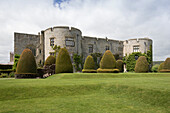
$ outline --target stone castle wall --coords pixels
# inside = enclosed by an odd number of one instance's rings
[[[140,52],[145,53],[150,49],[150,45],[152,44],[152,40],[148,38],[131,39],[123,41],[109,39],[107,38],[99,38],[86,36],[82,36],[82,32],[78,29],[73,27],[57,26],[58,27],[49,28],[43,31],[37,35],[20,33],[14,33],[14,54],[21,54],[24,49],[26,48],[30,48],[35,54],[36,63],[39,64],[43,64],[48,56],[53,52],[54,54],[54,51],[50,44],[50,39],[54,37],[54,45],[61,46],[61,48],[66,47],[68,51],[70,54],[72,61],[73,61],[72,57],[74,53],[81,55],[85,58],[92,53],[89,50],[89,46],[93,46],[93,53],[104,53],[108,47],[110,51],[114,54],[118,54],[120,58],[121,57],[128,55],[134,51],[134,46],[138,46]],[[66,42],[68,38],[73,40],[74,42],[74,46],[67,46]]]

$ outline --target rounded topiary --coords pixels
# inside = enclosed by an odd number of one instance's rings
[[[167,58],[164,63],[163,66],[163,68],[159,71],[162,72],[170,72],[170,58]]]
[[[37,72],[37,68],[35,58],[33,55],[31,50],[29,49],[24,49],[19,59],[17,66],[16,73],[15,72],[16,78],[31,78],[36,77]]]
[[[123,72],[124,71],[123,62],[122,60],[117,60],[116,63],[116,68],[119,69],[120,72]]]
[[[104,54],[100,62],[100,68],[103,69],[112,69],[116,68],[116,62],[115,58],[111,52],[110,50],[107,50]]]
[[[147,65],[149,65],[145,56],[140,56],[137,61],[135,67],[135,72],[138,73],[145,73],[149,71],[149,66]]]
[[[56,60],[55,57],[50,55],[51,56],[48,56],[45,62],[45,65],[50,65],[55,64]]]
[[[163,69],[164,62],[160,64],[158,68],[158,72],[161,72],[159,71]]]
[[[151,71],[154,72],[158,72],[158,69],[160,65],[159,64],[155,64],[152,68]]]
[[[96,72],[95,67],[95,63],[92,56],[90,55],[88,56],[87,57],[84,64],[84,69],[81,71],[84,73],[95,73]]]
[[[84,69],[94,69],[95,68],[95,64],[92,56],[91,55],[87,56],[87,57],[84,64]]]
[[[55,73],[73,73],[73,68],[69,53],[68,52],[66,48],[61,48],[58,54],[56,61]]]

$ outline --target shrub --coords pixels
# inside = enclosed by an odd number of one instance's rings
[[[157,64],[153,66],[151,70],[153,72],[158,72],[158,70],[159,64]]]
[[[15,54],[14,59],[14,64],[12,69],[15,71],[16,71],[17,66],[20,56],[20,55]]]
[[[124,71],[123,62],[122,60],[117,60],[116,63],[116,68],[119,69],[120,72],[123,72]]]
[[[95,69],[98,69],[100,66],[100,61],[102,58],[102,53],[91,53],[91,57],[92,56],[95,63]]]
[[[137,61],[135,67],[135,72],[138,73],[144,73],[149,71],[149,66],[147,65],[149,65],[145,56],[140,56]]]
[[[14,76],[15,78],[15,72],[11,72],[10,74],[9,72],[9,77],[13,78]]]
[[[119,73],[119,69],[103,69],[99,68],[98,70],[97,68],[97,73]]]
[[[82,67],[83,63],[82,60],[82,56],[77,54],[74,54],[73,56],[74,66],[76,71],[81,71],[81,70],[83,66]],[[81,69],[80,67],[81,64]]]
[[[66,48],[61,48],[59,52],[56,60],[56,64],[55,73],[73,73],[73,67],[71,61],[70,56]]]
[[[50,65],[55,64],[56,60],[55,57],[50,55],[51,56],[48,56],[45,62],[45,65]]]
[[[103,69],[112,69],[116,68],[116,61],[113,55],[110,50],[107,50],[104,54],[101,60],[100,64],[100,68]]]
[[[87,57],[84,64],[84,69],[82,71],[83,73],[87,73],[90,72],[88,73],[95,72],[96,72],[95,67],[95,63],[92,56],[91,55],[87,56]]]
[[[0,75],[0,78],[8,78],[8,74],[3,73],[3,74]]]
[[[163,69],[164,62],[160,64],[158,68],[158,72],[161,72],[159,71]]]
[[[33,55],[31,50],[29,49],[24,49],[22,53],[18,62],[16,71],[15,76],[17,78],[32,78],[36,77],[37,72],[37,68],[35,58]]]
[[[164,63],[163,66],[163,68],[159,71],[162,72],[170,72],[170,58],[167,58]]]

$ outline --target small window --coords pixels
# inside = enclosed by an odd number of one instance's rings
[[[109,50],[109,46],[106,46],[106,50]]]
[[[75,45],[74,39],[72,38],[65,38],[65,42],[66,46],[69,46],[74,47]]]
[[[50,46],[54,46],[54,38],[50,38]]]
[[[40,63],[41,65],[41,61],[40,59]]]
[[[41,54],[41,49],[39,49],[39,53]]]
[[[134,46],[133,48],[133,52],[139,52],[139,46]]]
[[[54,52],[50,52],[50,56],[54,56]]]
[[[93,45],[89,45],[89,53],[93,53]]]

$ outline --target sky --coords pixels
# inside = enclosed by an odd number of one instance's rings
[[[153,40],[153,49],[154,61],[162,61],[169,57],[170,57],[170,0],[0,0],[0,63],[5,63],[9,62],[9,53],[14,51],[14,32],[26,33],[35,34],[50,27],[57,26],[69,26],[75,27],[81,30],[83,36],[91,36],[103,38],[107,37],[111,39],[120,40],[125,40],[133,38],[140,38],[147,37]]]

